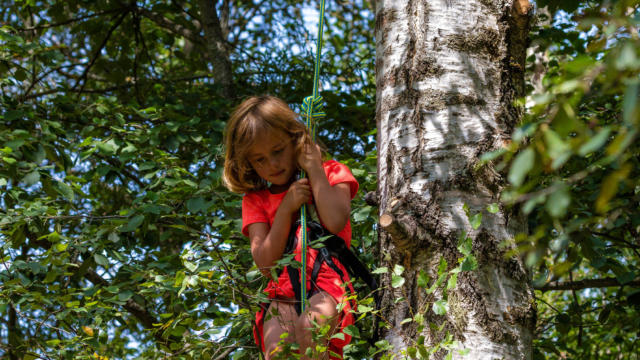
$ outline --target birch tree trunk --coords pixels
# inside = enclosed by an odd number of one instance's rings
[[[496,203],[505,180],[489,165],[479,166],[479,158],[483,153],[500,148],[508,141],[522,111],[512,103],[524,92],[523,74],[530,7],[528,1],[514,0],[376,0],[377,61],[376,66],[379,162],[378,166],[380,218],[381,263],[391,269],[397,264],[404,266],[404,284],[397,288],[391,288],[391,275],[381,281],[391,290],[383,295],[383,315],[391,327],[379,329],[380,336],[390,342],[397,353],[424,342],[424,346],[434,346],[449,334],[471,353],[465,356],[453,351],[453,358],[478,359],[529,359],[535,319],[535,304],[527,273],[519,258],[506,256],[509,241],[527,226],[516,210],[501,208],[495,214],[485,210],[489,204]],[[456,287],[446,292],[442,289],[429,294],[418,283],[418,274],[424,270],[434,282],[440,261],[444,258],[451,270],[462,255],[457,249],[458,238],[464,231],[472,237],[472,248],[479,267],[474,271],[460,273]],[[483,212],[482,225],[474,231],[463,208],[466,203],[472,213]],[[436,315],[430,305],[447,295],[449,310],[443,315]],[[403,321],[424,310],[424,327],[417,321]],[[439,350],[436,357],[441,359],[449,351]],[[428,324],[444,327],[441,332]]]

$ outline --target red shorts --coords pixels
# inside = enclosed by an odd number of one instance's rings
[[[333,258],[334,263],[342,272],[342,277],[325,262],[322,264],[316,280],[311,282],[311,275],[316,256],[319,250],[310,247],[308,250],[309,261],[307,263],[307,293],[314,291],[321,290],[326,292],[333,297],[337,304],[344,304],[340,316],[338,324],[338,331],[344,335],[344,339],[332,338],[329,344],[330,360],[338,360],[342,359],[343,349],[351,340],[351,336],[343,332],[344,328],[354,323],[354,316],[352,310],[356,311],[356,305],[354,299],[348,298],[355,293],[347,271],[344,267],[337,259]],[[279,298],[295,298],[295,294],[286,269],[281,272],[277,282],[272,279],[267,286],[265,292],[270,299]],[[261,304],[261,310],[256,313],[256,320],[253,331],[255,341],[264,353],[265,349],[263,338],[263,327],[264,319],[269,303]],[[299,254],[297,254],[295,259],[299,260]],[[338,357],[333,355],[334,352]]]

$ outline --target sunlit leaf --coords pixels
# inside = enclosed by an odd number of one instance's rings
[[[535,154],[534,150],[530,148],[527,148],[517,155],[509,171],[508,179],[510,183],[516,186],[521,185],[525,177],[529,171],[533,168],[535,159]]]

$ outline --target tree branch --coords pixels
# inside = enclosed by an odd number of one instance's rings
[[[42,92],[31,94],[20,99],[27,100],[58,93],[70,92],[75,93],[91,93],[100,94],[107,93],[112,91],[125,89],[133,87],[135,85],[132,83],[128,83],[126,84],[118,85],[105,88],[101,89],[81,89],[83,90],[62,88],[47,90]],[[211,78],[213,77],[210,75],[197,75],[199,76],[194,76],[178,78],[166,80],[152,80],[155,82],[169,83],[173,82],[184,81],[188,81]]]
[[[222,6],[221,10],[220,21],[221,32],[223,39],[228,39],[228,35],[230,30],[229,26],[229,22],[230,6],[229,0],[223,0]]]
[[[190,29],[167,18],[159,14],[144,8],[139,8],[138,11],[142,16],[146,17],[151,20],[159,26],[166,29],[175,34],[181,36],[190,40],[195,43],[199,43],[202,44],[202,40],[200,36],[196,33]]]
[[[17,319],[16,310],[13,305],[9,303],[8,312],[9,319],[7,328],[8,332],[8,355],[10,360],[16,360],[20,358],[18,350],[20,342],[19,328]]]
[[[153,324],[158,322],[146,309],[132,299],[128,299],[123,307],[134,316],[139,319],[143,326],[147,329],[153,329],[155,328]],[[87,279],[95,285],[99,285],[107,288],[110,285],[108,281],[103,278],[93,269],[87,269],[84,275]],[[165,343],[168,341],[163,338],[159,332],[154,332],[154,338],[161,343]]]
[[[30,85],[24,93],[18,97],[19,101],[22,102],[29,98],[29,93],[35,88],[36,84],[40,83],[45,77],[54,72],[56,72],[64,76],[69,77],[73,77],[73,76],[62,71],[62,69],[66,68],[80,66],[85,64],[83,63],[79,63],[81,64],[77,64],[63,65],[58,67],[52,68],[45,72],[40,74]]]
[[[558,281],[549,283],[538,287],[533,288],[542,292],[558,290],[562,291],[569,290],[580,290],[590,288],[602,288],[606,287],[629,286],[635,287],[636,286],[640,286],[640,279],[634,280],[625,284],[621,284],[616,278],[610,277],[609,278],[595,279],[588,279],[576,281],[562,282]]]
[[[200,0],[199,5],[201,14],[201,22],[204,28],[207,52],[210,60],[213,66],[213,77],[215,81],[222,88],[222,94],[226,97],[231,97],[232,93],[232,69],[227,47],[227,41],[223,36],[223,32],[221,26],[215,7],[215,1],[209,0]]]
[[[413,215],[404,208],[406,206],[402,200],[395,198],[389,201],[387,207],[380,217],[379,220],[380,227],[389,234],[394,244],[399,248],[406,251],[410,251],[419,241],[430,241],[429,235],[415,219]]]
[[[119,19],[114,23],[108,31],[107,34],[98,48],[90,62],[84,70],[82,74],[80,79],[75,83],[72,89],[74,89],[79,85],[82,80],[84,80],[82,85],[81,90],[83,90],[86,83],[87,75],[90,70],[100,56],[101,51],[106,45],[109,39],[118,26],[122,23],[128,12],[123,12]]]
[[[96,13],[69,19],[58,23],[49,24],[45,24],[36,26],[21,28],[16,29],[20,32],[25,32],[35,30],[37,30],[66,25],[75,22],[77,22],[94,17],[117,12],[122,11],[122,9],[114,9],[110,10],[106,10],[101,12]]]

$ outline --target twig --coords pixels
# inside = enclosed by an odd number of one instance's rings
[[[558,290],[580,290],[590,288],[602,288],[606,287],[629,286],[635,287],[636,286],[640,286],[640,279],[634,280],[625,284],[621,284],[616,278],[610,277],[609,278],[595,279],[588,279],[576,281],[562,282],[553,282],[534,288],[543,292]]]
[[[93,66],[98,58],[100,57],[100,54],[106,45],[109,39],[113,33],[117,28],[124,20],[129,11],[124,11],[120,17],[111,27],[108,31],[107,34],[98,48],[90,62],[83,72],[80,79],[75,83],[72,89],[75,89],[80,83],[83,79],[83,84],[80,90],[82,91],[86,83],[87,74]]]
[[[53,89],[29,95],[22,98],[22,100],[28,100],[44,96],[53,94],[66,92],[79,93],[91,93],[100,94],[107,93],[112,91],[130,88],[136,85],[132,83],[127,83],[129,84],[118,85],[105,88],[101,89],[71,89],[63,88]],[[154,82],[159,82],[168,83],[182,81],[187,81],[205,79],[213,77],[209,75],[199,75],[197,76],[193,76],[173,79],[165,80],[154,80]]]
[[[81,21],[90,18],[102,15],[121,11],[123,9],[113,9],[111,10],[107,10],[100,12],[96,13],[69,19],[58,23],[49,24],[45,24],[31,27],[21,28],[17,28],[16,30],[21,32],[25,32],[35,30],[37,30],[66,25],[70,23]]]
[[[152,21],[162,28],[166,29],[175,34],[183,37],[190,40],[195,43],[203,43],[202,39],[195,33],[190,29],[167,18],[161,15],[144,8],[139,8],[138,13]]]

